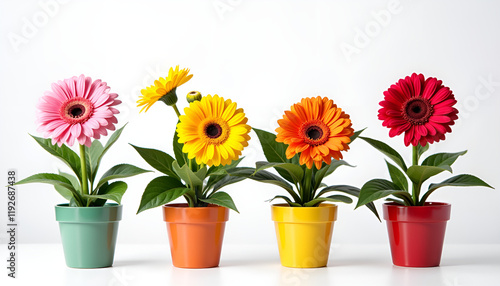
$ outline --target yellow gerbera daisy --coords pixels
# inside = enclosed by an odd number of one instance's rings
[[[170,68],[167,78],[160,78],[154,81],[154,85],[147,87],[141,90],[142,95],[137,102],[139,107],[143,106],[140,112],[141,112],[145,109],[146,111],[155,103],[159,100],[163,101],[168,105],[173,105],[177,102],[177,97],[175,93],[177,87],[185,83],[191,79],[193,75],[188,75],[190,70],[188,68],[179,70],[179,66],[176,66],[175,70],[172,68]]]
[[[242,108],[237,109],[236,103],[218,96],[207,95],[200,100],[192,102],[189,107],[184,108],[185,115],[179,117],[180,122],[176,125],[179,138],[178,143],[184,143],[183,152],[188,154],[189,159],[196,158],[197,165],[203,163],[212,166],[225,165],[230,164],[232,160],[238,159],[244,147],[248,146],[249,134],[251,127],[245,123],[248,121]]]

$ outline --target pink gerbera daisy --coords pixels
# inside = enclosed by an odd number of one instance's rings
[[[384,101],[379,102],[382,107],[379,111],[378,119],[383,120],[383,125],[391,129],[389,133],[391,138],[405,132],[404,141],[406,146],[412,145],[416,146],[420,143],[421,146],[446,139],[444,133],[451,132],[451,126],[458,117],[458,110],[453,107],[456,103],[453,93],[450,88],[442,85],[442,81],[432,77],[425,79],[424,75],[413,73],[412,75],[400,80],[384,92]]]
[[[117,109],[113,107],[121,103],[116,93],[109,93],[110,86],[98,79],[93,82],[91,78],[80,75],[52,84],[52,90],[46,91],[39,101],[38,107],[39,111],[38,116],[39,130],[46,137],[52,137],[52,144],[57,144],[60,146],[65,143],[71,147],[76,140],[82,145],[91,146],[91,138],[99,139],[101,135],[106,136],[108,130],[115,130],[115,125],[117,122],[115,115],[119,113]]]

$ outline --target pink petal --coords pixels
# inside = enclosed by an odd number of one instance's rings
[[[76,86],[77,96],[80,97],[85,98],[85,80],[86,80],[84,75],[82,73],[77,79]]]
[[[82,132],[82,129],[80,124],[78,123],[79,124],[74,124],[71,128],[71,133],[75,138],[79,137]]]

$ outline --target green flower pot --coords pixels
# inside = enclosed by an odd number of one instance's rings
[[[66,263],[68,267],[77,268],[99,268],[112,266],[113,261],[119,222],[122,216],[122,205],[112,203],[106,204],[101,207],[70,207],[66,204],[60,204],[55,207],[56,215],[56,219],[59,223]]]

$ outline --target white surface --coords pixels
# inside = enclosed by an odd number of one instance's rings
[[[366,135],[387,142],[410,160],[410,151],[403,148],[403,137],[390,139],[377,114],[384,90],[399,79],[415,71],[440,78],[452,89],[459,103],[459,120],[445,141],[433,145],[429,152],[455,152],[468,149],[468,153],[457,160],[453,168],[455,174],[472,173],[499,188],[500,96],[500,35],[497,31],[500,26],[500,1],[402,1],[384,0],[300,1],[226,0],[170,1],[149,0],[133,1],[110,1],[0,0],[0,186],[5,185],[7,168],[17,168],[20,179],[39,172],[56,172],[67,167],[38,146],[27,133],[37,135],[35,123],[35,104],[52,82],[82,73],[106,81],[124,102],[120,107],[119,126],[129,122],[120,140],[104,159],[100,174],[115,164],[127,162],[145,168],[149,167],[127,143],[171,152],[171,140],[176,119],[172,110],[160,103],[141,115],[135,104],[141,89],[166,73],[170,66],[190,67],[194,77],[178,89],[180,109],[185,107],[184,94],[197,89],[204,95],[217,93],[238,103],[245,110],[251,126],[273,131],[284,111],[303,97],[320,95],[330,97],[351,116],[355,130],[367,127]],[[500,217],[500,191],[482,188],[442,189],[431,196],[431,200],[452,203],[452,219],[448,225],[447,243],[500,243],[500,224],[484,225],[484,221]],[[242,214],[231,213],[225,240],[230,244],[271,244],[275,240],[268,199],[285,192],[274,186],[245,181],[227,188]],[[19,186],[19,241],[23,243],[59,243],[59,236],[53,206],[64,201],[49,185],[35,184]],[[144,188],[158,172],[127,179],[129,189],[123,198],[124,218],[120,225],[119,243],[142,243],[146,236],[150,243],[163,243],[166,235],[159,208],[135,215]],[[380,177],[389,178],[382,155],[360,140],[353,143],[344,158],[357,168],[341,168],[325,180],[327,184],[349,184],[360,187],[369,179]],[[353,211],[354,205],[340,205],[334,240],[340,243],[386,243],[386,229],[365,209]],[[250,146],[244,150],[243,166],[253,166],[255,161],[264,159],[256,135],[252,132]],[[5,196],[0,192],[0,241],[5,232]],[[341,48],[345,43],[357,47],[358,52],[346,58]],[[374,31],[361,45],[355,42],[367,28]],[[19,46],[13,45],[9,39],[14,34],[26,39]],[[428,182],[440,182],[450,175],[443,173]],[[34,22],[38,25],[30,31],[28,26]]]
[[[277,247],[270,245],[223,245],[220,267],[208,269],[182,269],[172,267],[168,243],[143,245],[117,245],[114,267],[88,270],[66,268],[61,244],[23,244],[19,246],[19,270],[17,279],[7,279],[3,272],[0,281],[8,281],[7,285],[69,285],[73,286],[86,285],[98,286],[169,285],[262,285],[327,285],[414,286],[430,285],[435,286],[497,286],[500,279],[500,245],[445,245],[441,266],[432,268],[405,268],[393,266],[390,257],[390,251],[387,245],[334,245],[331,250],[328,267],[312,269],[299,269],[287,268],[280,265]]]

